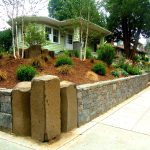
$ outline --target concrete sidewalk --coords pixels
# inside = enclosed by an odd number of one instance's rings
[[[123,103],[112,109],[103,115],[99,117],[87,124],[66,134],[62,134],[60,140],[54,143],[46,143],[42,144],[35,141],[30,138],[16,137],[17,136],[7,134],[3,132],[0,132],[0,150],[57,150],[114,150],[150,150],[150,86],[144,90],[138,94],[129,99]]]

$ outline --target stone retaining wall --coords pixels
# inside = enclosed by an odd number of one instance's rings
[[[0,128],[3,129],[7,129],[11,130],[12,128],[12,115],[11,100],[11,94],[12,90],[10,89],[0,89]]]
[[[147,74],[139,76],[134,76],[130,77],[117,79],[115,80],[98,82],[93,84],[89,84],[81,85],[77,86],[78,115],[78,126],[80,126],[90,121],[101,114],[102,114],[118,104],[122,102],[128,98],[139,92],[148,86],[147,85],[147,84],[150,80],[150,74]]]

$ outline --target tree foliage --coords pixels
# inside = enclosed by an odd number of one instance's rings
[[[81,17],[88,20],[88,10],[89,12],[88,6],[90,3],[90,18],[89,20],[94,23],[97,24],[102,25],[100,26],[105,26],[105,22],[104,17],[101,13],[100,15],[98,8],[99,10],[98,3],[94,0],[50,0],[48,8],[49,12],[49,16],[55,18],[59,20],[62,20],[74,18]]]
[[[32,46],[33,45],[40,45],[45,44],[46,41],[45,34],[44,26],[33,23],[29,23],[31,24],[28,24],[26,28],[25,41],[28,45]]]
[[[12,36],[11,31],[9,28],[8,30],[0,31],[0,50],[4,50],[9,51],[10,47],[11,49],[12,43]]]
[[[109,13],[108,20],[108,28],[114,32],[114,37],[116,40],[121,39],[124,41],[125,51],[126,49],[127,54],[129,57],[133,55],[134,53],[134,51],[137,47],[140,36],[141,35],[145,37],[149,37],[150,35],[150,4],[149,0],[105,0],[105,4],[104,4],[106,11],[110,12]],[[131,52],[131,42],[133,45],[133,49]]]

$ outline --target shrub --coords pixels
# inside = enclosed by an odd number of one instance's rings
[[[73,56],[79,58],[80,56],[80,51],[78,50],[73,50]]]
[[[113,70],[111,73],[113,76],[119,78],[120,75],[118,71],[117,70]]]
[[[39,57],[35,58],[32,58],[29,63],[30,65],[36,68],[43,68],[45,64],[43,60],[44,59],[42,59]]]
[[[92,68],[92,71],[100,75],[105,75],[106,73],[106,66],[102,63],[96,63],[98,64],[94,64]]]
[[[121,68],[126,71],[127,71],[127,69],[130,65],[126,63],[124,64],[123,64],[119,67]]]
[[[126,77],[130,76],[129,75],[129,73],[124,70],[121,70],[121,74]]]
[[[56,67],[64,65],[72,65],[73,63],[71,58],[67,56],[63,55],[64,56],[59,56],[56,61],[55,65]]]
[[[137,67],[132,66],[128,66],[127,71],[129,74],[134,75],[140,75],[141,74],[141,70]]]
[[[0,69],[0,81],[6,80],[7,78],[7,73],[5,71],[1,71]]]
[[[86,58],[89,58],[87,59],[92,58],[92,50],[89,48],[87,48],[86,53]]]
[[[25,66],[23,65],[19,67],[16,72],[17,78],[18,80],[23,81],[31,81],[33,77],[37,74],[37,72],[35,68],[31,66]]]
[[[140,62],[141,58],[139,55],[136,55],[133,57],[133,61],[136,62]]]
[[[72,72],[71,69],[72,69],[70,65],[62,65],[64,66],[59,66],[57,69],[58,73],[63,75],[67,75],[71,73]]]
[[[113,61],[113,60],[115,57],[115,49],[109,44],[105,44],[104,46],[103,44],[97,52],[98,54],[98,59],[102,60],[108,64],[109,65],[111,65]]]
[[[64,55],[69,56],[67,57],[71,57],[71,52],[70,54],[69,50],[64,50]]]

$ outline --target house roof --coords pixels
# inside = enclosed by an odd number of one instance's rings
[[[82,18],[70,19],[62,21],[57,20],[52,18],[40,16],[25,16],[22,18],[25,20],[23,21],[28,23],[32,22],[36,22],[37,23],[49,25],[59,27],[71,26],[72,25],[75,23],[78,24],[83,23],[81,24],[85,26],[85,24],[86,26],[88,21]],[[108,30],[102,27],[91,22],[89,22],[89,28],[92,30],[94,30],[101,33],[101,34],[106,36],[111,34],[113,33]],[[21,23],[21,18],[23,17],[20,17],[16,18],[17,21]],[[10,24],[11,26],[11,22],[7,22]]]

